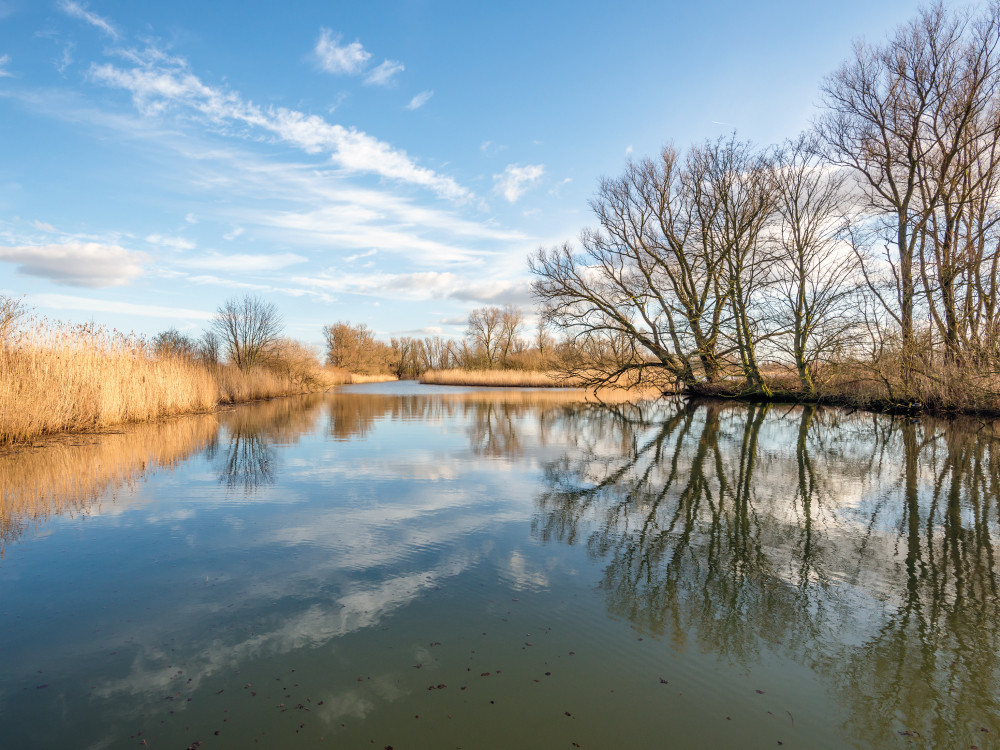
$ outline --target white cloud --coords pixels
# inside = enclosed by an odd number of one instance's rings
[[[434,90],[427,90],[416,94],[406,106],[406,109],[411,110],[415,110],[427,103],[434,94]]]
[[[6,69],[9,64],[11,59],[8,54],[3,54],[5,55],[0,55],[0,78],[5,77],[11,77],[14,75]]]
[[[394,83],[393,77],[405,69],[403,64],[392,60],[386,60],[368,73],[364,81],[365,85],[373,85],[386,86]]]
[[[38,220],[34,220],[31,224],[34,228],[47,232],[52,233],[57,233],[56,228],[52,224]]]
[[[345,258],[345,262],[352,262],[359,259],[374,256],[377,252],[376,248],[369,251],[352,255]]]
[[[189,212],[185,216],[185,221],[190,224],[194,224],[198,223],[198,218],[194,214]]]
[[[187,251],[197,248],[195,243],[182,237],[168,236],[157,234],[151,234],[145,238],[148,243],[176,251]]]
[[[633,145],[630,144],[625,150],[625,156],[630,156],[633,152]]]
[[[100,299],[96,299],[56,294],[38,294],[29,296],[29,302],[35,305],[55,309],[81,310],[170,319],[210,320],[214,313],[184,308],[176,308],[152,305],[144,305]]]
[[[331,30],[323,28],[314,50],[317,60],[324,71],[335,74],[355,75],[361,73],[371,56],[357,40],[344,46],[340,46],[341,35],[333,36]]]
[[[553,196],[559,196],[562,188],[572,182],[572,178],[567,177],[562,180],[549,190],[549,194]]]
[[[509,164],[503,173],[494,175],[494,189],[510,203],[516,202],[526,191],[531,185],[539,181],[544,173],[544,165],[529,165],[523,166]]]
[[[245,228],[238,226],[233,228],[230,232],[224,234],[223,237],[226,241],[231,241],[239,237],[245,233]]]
[[[98,29],[114,39],[119,39],[119,33],[110,22],[87,9],[86,6],[72,0],[64,0],[60,4],[60,8],[69,16],[82,20]]]
[[[515,302],[524,305],[530,296],[528,286],[525,282],[500,280],[482,281],[473,280],[451,272],[426,271],[421,272],[393,274],[387,273],[356,274],[339,272],[329,276],[322,275],[293,278],[293,282],[335,292],[375,296],[389,296],[415,300],[442,299],[446,298],[481,303]]]
[[[306,262],[306,257],[293,253],[255,254],[225,254],[213,253],[202,257],[186,259],[180,264],[187,267],[211,270],[219,270],[235,272],[255,272],[279,270],[288,266]]]
[[[0,261],[16,264],[18,274],[47,278],[60,284],[96,288],[124,285],[143,273],[143,264],[149,259],[145,254],[127,250],[117,245],[108,245],[92,242],[68,242],[60,244],[36,245],[23,245],[11,247],[0,247]]]
[[[140,62],[135,68],[123,69],[109,64],[91,65],[91,78],[101,83],[129,91],[137,108],[146,115],[162,114],[173,108],[185,108],[201,114],[215,127],[231,123],[267,131],[286,143],[311,154],[329,152],[331,160],[342,168],[355,172],[371,173],[428,188],[445,197],[456,199],[467,199],[472,195],[452,179],[415,164],[406,153],[357,129],[329,123],[321,117],[279,107],[262,108],[241,98],[238,94],[206,85],[189,70],[185,61],[170,58],[156,49],[130,53],[129,57]]]

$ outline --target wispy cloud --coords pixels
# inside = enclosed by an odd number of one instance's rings
[[[394,76],[405,69],[403,64],[392,60],[385,60],[366,75],[364,82],[367,85],[372,85],[387,86],[394,83]]]
[[[245,233],[245,228],[238,226],[233,228],[230,232],[223,234],[223,240],[231,241],[239,237]]]
[[[421,107],[429,101],[434,94],[434,90],[428,90],[419,93],[412,98],[406,106],[406,109],[411,110],[415,110]]]
[[[201,257],[186,259],[179,264],[187,267],[211,270],[221,270],[235,272],[251,272],[272,271],[308,261],[306,257],[293,253],[253,254],[228,254],[212,253]]]
[[[119,39],[120,35],[116,28],[107,20],[89,10],[86,6],[73,0],[63,0],[59,6],[63,12],[70,16],[83,21],[93,26],[114,39]]]
[[[345,45],[340,45],[341,35],[334,36],[329,29],[323,28],[314,50],[319,65],[326,72],[342,75],[355,75],[362,72],[371,56],[357,40]]]
[[[109,245],[92,242],[67,242],[60,244],[32,245],[0,247],[0,262],[15,263],[18,274],[45,278],[60,284],[93,288],[100,288],[124,285],[143,273],[143,265],[150,259],[145,254],[127,250],[117,245]]]
[[[342,168],[355,172],[370,173],[428,188],[445,197],[453,199],[469,199],[472,194],[452,179],[415,164],[406,153],[362,131],[330,123],[320,117],[281,107],[260,107],[232,92],[207,85],[189,70],[186,61],[169,57],[155,48],[139,52],[131,51],[129,57],[139,64],[131,68],[122,68],[109,64],[93,64],[90,71],[91,78],[99,83],[129,91],[137,108],[146,115],[161,115],[178,108],[199,114],[215,127],[228,124],[260,129],[270,133],[286,143],[311,154],[328,152],[332,161]]]
[[[138,304],[101,299],[97,299],[57,294],[38,294],[29,296],[29,302],[34,305],[56,309],[81,310],[168,319],[209,320],[215,313],[190,309]]]
[[[13,75],[7,68],[11,60],[9,53],[4,55],[0,55],[0,77],[12,77]]]
[[[483,281],[470,279],[452,272],[425,271],[399,274],[376,272],[368,274],[344,273],[292,278],[295,283],[340,293],[380,296],[391,295],[413,300],[448,299],[480,303],[497,303],[510,302],[526,304],[530,296],[528,285],[522,281],[498,280]]]
[[[530,165],[522,166],[509,164],[503,173],[494,175],[494,189],[510,203],[514,203],[526,192],[529,187],[540,180],[544,173],[544,165]]]
[[[176,251],[186,251],[196,249],[196,243],[183,237],[169,236],[158,234],[151,234],[145,238],[147,243],[161,247]]]
[[[373,256],[377,253],[377,249],[372,249],[365,252],[354,254],[345,258],[344,260],[349,263],[359,259]]]

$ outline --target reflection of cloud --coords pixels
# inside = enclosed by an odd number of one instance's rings
[[[514,550],[506,566],[505,574],[514,590],[540,590],[548,587],[549,583],[548,576],[543,572],[530,570],[530,563],[519,550]]]

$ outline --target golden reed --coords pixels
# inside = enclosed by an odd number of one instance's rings
[[[312,363],[277,361],[276,366],[244,373],[232,366],[210,366],[187,357],[157,356],[143,338],[86,324],[78,325],[32,320],[0,341],[0,446],[21,443],[44,434],[98,430],[119,424],[149,421],[175,415],[211,410],[218,404],[243,402],[326,389],[334,385],[359,381],[356,376],[321,367],[314,357]]]

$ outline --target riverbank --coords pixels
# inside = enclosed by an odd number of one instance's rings
[[[552,388],[581,387],[576,381],[562,377],[555,371],[540,371],[507,369],[491,370],[472,370],[456,368],[440,370],[428,370],[419,377],[419,382],[428,384],[441,385],[474,386]]]
[[[210,411],[221,405],[242,403],[326,390],[341,383],[370,382],[372,376],[361,376],[321,366],[314,356],[298,351],[278,352],[270,363],[246,373],[230,365],[207,363],[188,356],[157,356],[141,338],[82,326],[49,326],[35,328],[32,335],[0,348],[0,446],[17,444],[48,434],[99,430],[122,424],[148,422],[172,416]]]
[[[773,375],[765,380],[769,392],[748,391],[742,382],[733,380],[687,386],[682,393],[691,397],[726,399],[752,403],[813,404],[897,415],[972,416],[1000,418],[1000,385],[993,374],[942,368],[933,374],[915,373],[904,384],[901,379],[885,377],[880,380],[871,373],[841,372],[810,393],[800,387],[796,379],[789,375]]]

